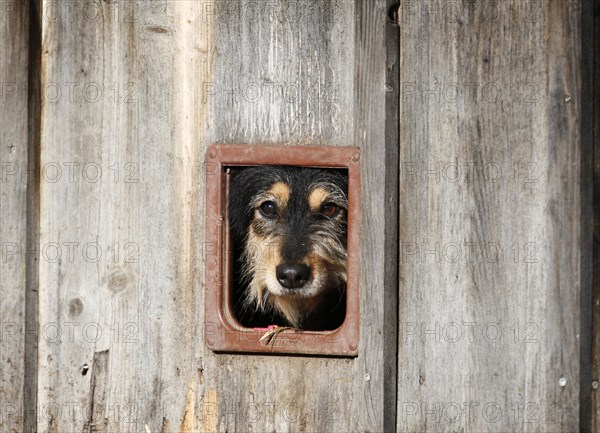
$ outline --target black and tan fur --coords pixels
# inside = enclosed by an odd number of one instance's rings
[[[347,178],[341,171],[298,167],[260,166],[259,167],[231,168],[228,212],[234,263],[233,294],[234,313],[242,325],[251,327],[274,324],[287,325],[302,329],[320,330],[335,329],[343,322],[345,314],[347,215]]]

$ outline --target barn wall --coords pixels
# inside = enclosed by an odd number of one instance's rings
[[[582,92],[581,1],[542,2],[486,2],[430,3],[406,4],[400,11],[401,42],[400,151],[400,284],[397,431],[577,431],[589,421],[580,419],[580,398],[588,394],[590,381],[580,390],[581,296],[588,298],[581,285],[582,238],[590,234],[580,232],[588,203],[580,198],[582,109],[587,109]]]
[[[386,116],[385,111],[385,2],[318,1],[314,2],[267,2],[256,16],[249,2],[220,2],[212,22],[214,55],[212,79],[207,95],[210,106],[210,142],[305,144],[333,146],[357,146],[362,150],[361,220],[367,223],[361,225],[361,342],[357,359],[335,359],[302,357],[217,355],[205,350],[203,355],[204,399],[220,411],[216,425],[220,431],[245,431],[254,429],[265,431],[381,431],[383,427],[384,403],[384,380],[383,365],[385,342],[381,332],[384,322],[384,285],[386,257],[384,247],[386,190],[382,187],[388,175],[380,162],[388,157],[385,141]],[[259,97],[250,91],[256,87],[263,89]]]
[[[591,408],[586,386],[592,367],[584,360],[590,337],[584,304],[590,297],[584,222],[590,190],[581,187],[591,135],[582,130],[587,105],[581,18],[583,1],[402,2],[394,26],[392,0],[231,1],[59,2],[44,0],[36,5],[40,21],[24,2],[3,2],[0,29],[1,140],[0,277],[0,430],[53,432],[298,431],[577,431],[586,429]],[[361,340],[357,359],[214,354],[204,343],[204,264],[212,249],[204,241],[205,178],[212,175],[204,157],[209,144],[234,142],[358,147],[361,151]],[[38,84],[42,112],[34,93],[23,92],[24,84]]]
[[[149,3],[80,3],[70,11],[60,10],[44,21],[42,85],[62,89],[62,95],[46,97],[42,119],[41,244],[54,248],[40,264],[40,322],[62,331],[39,339],[39,406],[61,409],[39,418],[39,431],[77,431],[92,424],[99,431],[155,431],[272,430],[281,431],[350,430],[381,431],[383,420],[383,340],[377,329],[383,328],[384,228],[385,191],[379,187],[388,173],[380,168],[385,157],[384,69],[372,61],[386,58],[381,29],[385,22],[384,1],[362,5],[360,37],[355,31],[355,2],[267,2],[256,11],[256,3],[232,2],[161,1]],[[363,328],[359,358],[353,359],[213,354],[203,344],[204,258],[209,252],[203,243],[205,149],[214,142],[355,145],[363,151],[363,221],[370,221],[361,232],[364,261],[362,275]],[[49,1],[44,6],[51,9],[57,5]]]

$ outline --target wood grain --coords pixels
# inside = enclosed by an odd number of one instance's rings
[[[386,115],[384,128],[385,132],[385,157],[386,165],[385,184],[386,188],[385,195],[385,243],[384,247],[385,261],[383,293],[384,303],[383,336],[384,340],[383,367],[384,372],[383,409],[383,431],[394,431],[397,423],[396,414],[398,378],[398,326],[394,326],[398,323],[399,271],[398,267],[399,211],[399,168],[400,106],[400,45],[400,28],[397,21],[399,4],[392,0],[388,0],[386,4],[387,19],[385,24],[386,70],[385,95],[386,99]]]
[[[592,191],[593,197],[591,201],[593,205],[593,261],[592,268],[593,278],[592,301],[592,318],[591,337],[592,341],[591,376],[592,384],[590,413],[591,419],[591,431],[600,431],[600,307],[600,99],[597,85],[600,81],[600,1],[594,0],[593,5],[593,16],[590,12],[590,17],[593,17],[593,73],[592,98],[594,125],[592,136],[593,140],[593,182]]]
[[[0,226],[3,256],[0,266],[0,317],[3,342],[0,354],[0,414],[8,419],[8,431],[190,432],[199,431],[586,431],[585,381],[591,367],[585,364],[585,304],[589,253],[584,243],[585,187],[586,106],[582,46],[582,1],[401,2],[396,26],[388,17],[392,0],[242,1],[81,1],[64,8],[45,0],[32,12],[20,3],[1,25],[0,84],[40,81],[41,115],[34,95],[3,103],[0,160],[2,167]],[[355,146],[361,150],[361,339],[358,358],[216,354],[205,347],[204,310],[204,264],[211,251],[204,241],[205,178],[214,174],[204,156],[212,143]],[[5,173],[14,163],[40,169],[34,183]],[[13,336],[5,322],[38,325],[38,333]],[[11,241],[32,248],[38,254],[5,255]]]
[[[28,271],[33,263],[33,257],[26,254],[30,239],[27,232],[28,182],[35,183],[35,176],[28,177],[27,169],[29,156],[29,100],[28,96],[29,74],[28,64],[30,21],[30,10],[28,2],[2,2],[0,6],[1,10],[0,29],[0,117],[2,124],[0,135],[0,241],[1,252],[0,267],[0,408],[2,431],[14,433],[25,431],[25,404],[29,403],[26,388],[26,336]]]
[[[491,2],[461,2],[446,8],[423,2],[401,8],[400,199],[400,287],[397,431],[579,431],[580,361],[580,297],[581,221],[580,176],[581,62],[580,2]]]
[[[218,2],[213,19],[215,56],[211,81],[205,88],[210,110],[210,141],[221,143],[264,143],[328,145],[354,145],[361,149],[362,178],[361,191],[361,342],[357,359],[331,359],[314,357],[219,355],[206,351],[203,360],[204,402],[206,426],[222,431],[382,431],[384,399],[383,341],[385,250],[385,218],[386,190],[383,186],[389,173],[382,169],[381,161],[386,158],[385,137],[385,59],[385,1],[352,3],[343,1],[281,2],[261,4],[259,15],[253,15],[248,2]]]
[[[138,112],[143,93],[140,89],[137,48],[139,13],[135,3],[79,2],[70,9],[57,7],[57,2],[44,2],[42,90],[43,102],[41,138],[40,217],[39,367],[38,406],[43,409],[38,418],[38,431],[83,431],[92,427],[98,431],[144,431],[136,424],[142,392],[138,388],[140,346],[145,346],[143,324],[148,322],[138,313],[146,307],[140,304],[140,284],[138,266],[142,254],[139,235],[140,221],[141,162],[139,153]]]
[[[200,98],[200,83],[207,80],[211,56],[210,33],[199,2],[86,2],[75,4],[72,15],[62,13],[44,22],[44,55],[43,86],[63,89],[62,98],[50,93],[44,104],[42,135],[41,224],[41,246],[62,246],[62,261],[48,254],[40,262],[40,325],[50,329],[40,337],[39,407],[56,409],[39,417],[38,431],[156,431],[197,431],[202,350],[199,310],[202,295],[199,227],[203,226],[201,203],[200,158],[206,145],[206,109]],[[43,172],[58,165],[63,171],[59,179],[54,172]],[[58,329],[64,332],[61,339],[50,333]],[[45,7],[51,9],[57,2],[46,2]]]
[[[38,409],[38,399],[37,395],[38,379],[39,305],[40,215],[40,176],[41,120],[42,95],[41,82],[42,55],[41,51],[42,43],[42,16],[41,3],[29,1],[28,87],[28,150],[27,173],[27,214],[26,269],[25,326],[25,377],[23,391],[24,432],[28,433],[37,431]]]
[[[580,349],[580,391],[579,402],[580,432],[592,432],[597,430],[597,414],[599,409],[594,382],[597,375],[597,362],[594,358],[595,340],[600,334],[599,330],[594,330],[594,312],[595,282],[594,251],[597,252],[595,226],[597,204],[594,196],[597,180],[595,175],[596,159],[598,155],[596,148],[598,125],[598,114],[594,108],[598,102],[598,91],[595,78],[599,75],[597,70],[598,32],[593,2],[582,2],[581,7],[581,98],[579,123],[581,142],[580,160],[581,220],[580,224],[581,238],[581,265],[580,276],[581,280],[580,299],[581,310]]]

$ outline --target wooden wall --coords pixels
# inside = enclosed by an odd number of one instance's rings
[[[193,432],[198,431],[574,431],[588,429],[589,402],[586,324],[583,302],[591,296],[583,263],[591,257],[582,231],[588,207],[580,182],[586,172],[585,93],[583,1],[403,2],[395,14],[392,0],[244,1],[83,1],[66,4],[45,0],[32,12],[23,3],[3,2],[16,12],[2,15],[0,76],[3,91],[0,160],[2,164],[0,296],[1,339],[0,366],[1,431]],[[361,343],[355,359],[215,354],[204,346],[204,262],[212,249],[204,243],[205,151],[211,143],[355,145],[361,149]],[[37,84],[41,103],[26,94],[12,95],[10,82]],[[5,168],[27,162],[39,172],[24,182]],[[37,254],[11,254],[11,244],[33,242]],[[38,327],[37,333],[11,332],[12,322]]]
[[[591,235],[581,232],[582,209],[590,205],[581,201],[581,123],[586,94],[582,94],[581,1],[527,2],[498,2],[460,3],[443,7],[433,2],[400,9],[401,42],[400,215],[400,285],[397,431],[576,431],[588,421],[580,419],[580,396],[590,392],[589,378],[581,390],[580,349],[582,287],[581,283],[582,239]]]
[[[384,159],[384,67],[357,68],[357,56],[363,65],[384,56],[383,34],[377,30],[386,14],[383,3],[370,3],[361,13],[365,34],[358,38],[354,27],[355,7],[352,2],[271,2],[260,7],[248,3],[183,1],[143,3],[89,3],[89,8],[75,9],[81,16],[71,20],[64,12],[44,23],[42,88],[57,82],[63,97],[46,98],[42,118],[41,244],[62,247],[63,260],[50,257],[40,262],[40,323],[73,329],[71,336],[40,338],[38,405],[63,411],[38,416],[41,431],[76,431],[92,424],[99,431],[186,431],[241,430],[305,431],[361,429],[379,432],[383,427],[383,346],[381,334],[371,330],[383,328],[383,287],[385,199],[381,188],[386,172],[380,169]],[[362,273],[364,315],[361,352],[357,360],[274,356],[215,355],[203,345],[203,263],[207,249],[203,243],[204,175],[205,147],[216,142],[357,145],[363,149],[364,189],[371,196],[364,207],[363,252],[370,258]],[[61,167],[62,177],[49,172],[44,180],[45,168]],[[68,85],[73,88],[73,98],[67,98]]]

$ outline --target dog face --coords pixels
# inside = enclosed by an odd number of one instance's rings
[[[317,327],[345,300],[347,219],[347,178],[338,171],[295,167],[263,166],[237,169],[232,172],[229,191],[229,219],[232,242],[239,247],[239,256],[236,264],[239,268],[240,282],[245,286],[242,303],[245,309],[262,311],[283,317],[288,324],[305,329]]]

